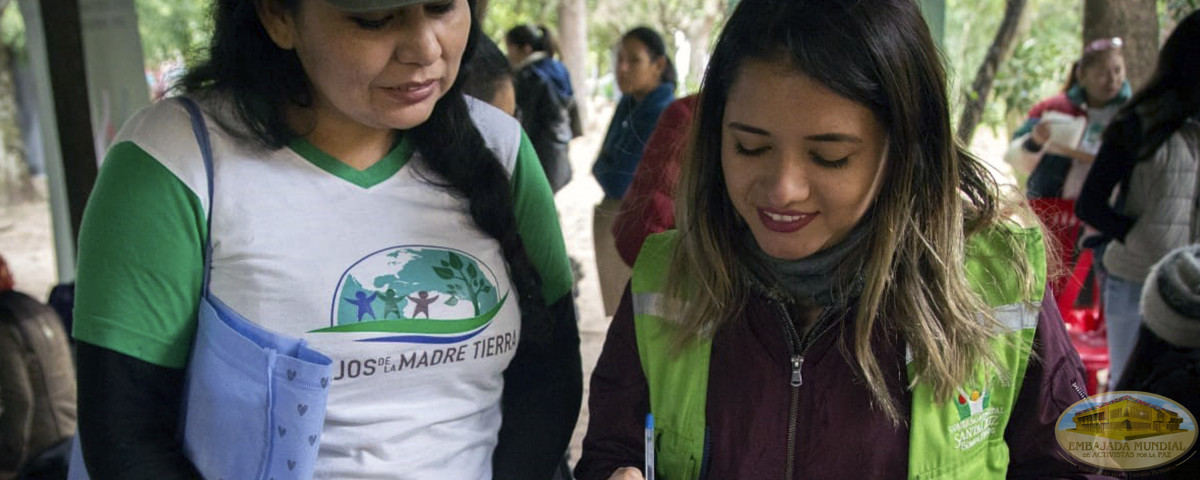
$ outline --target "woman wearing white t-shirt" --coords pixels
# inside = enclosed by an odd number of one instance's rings
[[[580,406],[581,376],[570,271],[550,189],[531,146],[513,118],[461,94],[459,68],[481,37],[472,0],[217,0],[214,6],[214,33],[208,57],[183,79],[180,90],[198,103],[210,128],[213,173],[207,177],[188,111],[177,101],[164,101],[140,111],[125,126],[105,160],[81,229],[75,331],[78,341],[81,446],[92,479],[198,478],[200,463],[179,436],[180,405],[201,295],[266,331],[299,339],[330,360],[328,376],[309,380],[328,392],[324,421],[318,432],[298,431],[279,420],[266,430],[272,439],[303,439],[317,451],[309,465],[272,451],[269,468],[310,472],[314,479],[549,478],[564,453]],[[269,440],[255,438],[247,432],[229,436],[249,449]],[[211,241],[211,277],[205,277],[205,244]],[[308,403],[289,408],[295,417],[313,413]],[[285,382],[303,380],[287,370]]]

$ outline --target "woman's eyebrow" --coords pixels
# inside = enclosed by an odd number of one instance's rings
[[[808,140],[822,142],[843,142],[860,144],[864,141],[859,137],[853,135],[840,133],[827,133],[823,134],[813,135],[805,137]]]
[[[821,142],[829,142],[852,143],[859,144],[863,143],[863,139],[855,135],[840,133],[824,133],[805,137],[806,140]],[[770,132],[763,129],[735,121],[727,124],[728,128],[752,134],[764,136],[771,136]]]
[[[769,136],[771,134],[769,132],[760,128],[748,125],[738,122],[729,122],[726,127],[733,129],[753,134],[765,136]]]

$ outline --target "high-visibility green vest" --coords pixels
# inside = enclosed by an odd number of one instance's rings
[[[1006,330],[990,342],[1002,370],[978,368],[975,377],[964,384],[954,398],[936,399],[928,385],[919,385],[911,392],[909,474],[910,479],[961,478],[1004,478],[1010,459],[1003,435],[1026,371],[1044,291],[1046,264],[1041,234],[1037,229],[1011,230],[1022,242],[1037,278],[1031,298],[1021,298],[1019,281],[1008,262],[1011,253],[994,230],[976,235],[968,240],[966,268],[971,287],[994,309],[993,313]],[[649,386],[651,411],[655,415],[656,469],[664,480],[698,479],[703,457],[711,341],[695,341],[680,350],[673,350],[674,328],[664,320],[664,313],[680,307],[663,295],[664,279],[675,244],[675,231],[648,237],[635,264],[631,283],[639,357]],[[910,356],[909,375],[913,374]]]

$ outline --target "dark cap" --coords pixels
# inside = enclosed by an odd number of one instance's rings
[[[437,0],[325,0],[330,4],[339,9],[350,12],[366,12],[391,9],[407,6],[428,3]]]

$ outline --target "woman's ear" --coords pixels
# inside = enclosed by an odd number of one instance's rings
[[[655,70],[655,78],[662,78],[663,72],[665,71],[667,64],[667,57],[664,55],[660,56],[653,60],[652,65]]]
[[[256,0],[256,9],[261,23],[273,42],[280,48],[284,50],[291,50],[295,43],[295,19],[294,12],[285,7],[280,0]]]

